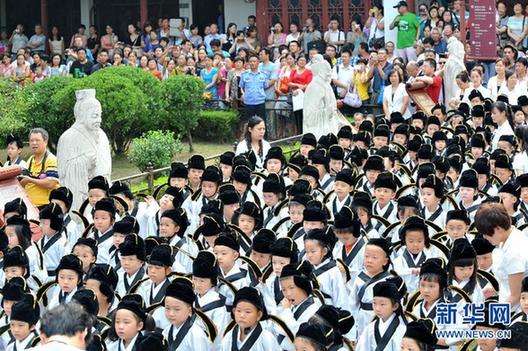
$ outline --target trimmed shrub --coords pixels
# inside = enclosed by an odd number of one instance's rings
[[[146,100],[146,105],[149,117],[148,120],[149,124],[147,129],[152,130],[159,129],[166,112],[167,103],[163,96],[162,85],[159,80],[149,73],[139,69],[127,66],[120,66],[116,67],[109,67],[102,70],[98,70],[94,75],[117,75],[130,80],[132,84],[141,90],[145,96]]]
[[[50,149],[54,151],[59,138],[62,133],[74,123],[73,110],[68,113],[59,113],[53,103],[50,103],[50,98],[73,82],[73,78],[56,76],[40,81],[35,84],[29,84],[23,89],[17,91],[10,113],[15,113],[26,129],[26,131],[32,128],[38,127],[46,129],[50,137],[49,144]]]
[[[235,131],[236,131],[239,118],[239,113],[235,110],[203,110],[198,117],[198,126],[192,130],[194,137],[201,140],[221,142],[222,143],[229,143],[235,141]]]
[[[175,138],[175,133],[168,131],[149,131],[142,136],[133,140],[131,149],[129,153],[129,160],[144,173],[150,165],[155,169],[164,167],[170,164],[175,154],[182,150],[182,146],[179,137]]]
[[[200,78],[187,75],[177,75],[161,82],[164,97],[167,103],[167,112],[164,123],[162,124],[164,129],[172,130],[181,135],[186,135],[188,139],[190,151],[192,151],[192,141],[191,130],[197,126],[199,115],[203,105],[203,93],[205,85]],[[200,128],[210,128],[207,126],[200,126]]]
[[[53,95],[52,102],[56,110],[57,117],[66,120],[73,117],[73,108],[76,100],[75,95],[75,90],[92,88],[96,90],[96,96],[102,106],[102,128],[107,134],[114,152],[119,155],[125,154],[133,138],[141,135],[150,129],[150,118],[147,109],[146,98],[142,91],[127,78],[119,76],[119,74],[109,70],[103,74],[94,74],[82,79],[76,79],[70,84]]]
[[[0,138],[2,141],[0,145],[3,145],[3,142],[10,133],[14,133],[22,136],[22,134],[26,132],[26,127],[23,119],[19,117],[18,111],[21,106],[16,106],[24,103],[23,99],[19,97],[21,91],[14,88],[14,87],[10,81],[0,79]]]

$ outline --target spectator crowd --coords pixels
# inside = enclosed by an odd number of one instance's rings
[[[496,5],[497,59],[476,60],[460,30],[460,15],[470,27],[472,18],[462,1],[420,3],[415,14],[404,0],[394,4],[399,14],[385,22],[382,3],[371,8],[366,22],[356,15],[349,24],[332,17],[324,32],[309,17],[304,24],[290,23],[287,32],[281,23],[274,23],[265,43],[252,15],[241,29],[230,23],[223,35],[215,22],[203,29],[180,20],[175,28],[166,17],[157,24],[128,25],[128,33],[119,37],[109,25],[100,38],[95,27],[80,27],[67,46],[56,26],[47,38],[38,24],[29,40],[20,24],[11,35],[2,32],[0,74],[21,86],[57,75],[82,78],[108,66],[130,65],[149,72],[161,80],[176,75],[195,75],[204,80],[209,103],[220,109],[229,105],[242,109],[243,134],[234,151],[225,151],[214,165],[207,165],[203,156],[194,154],[186,163],[172,162],[168,179],[151,194],[134,194],[128,184],[96,176],[87,183],[88,197],[79,208],[72,208],[72,192],[60,184],[56,159],[48,148],[48,131],[38,128],[29,131],[30,159],[22,160],[23,141],[15,135],[8,137],[8,166],[21,166],[20,184],[39,211],[39,218],[29,221],[27,204],[19,198],[6,202],[2,214],[5,224],[0,233],[1,271],[0,349],[141,351],[146,350],[425,350],[527,350],[528,340],[528,195],[528,57],[528,26],[524,24],[528,8],[516,0],[510,17],[503,1]],[[322,54],[333,70],[329,81],[336,96],[336,108],[352,118],[352,124],[327,135],[302,134],[303,110],[291,106],[312,81],[311,63],[316,54]],[[300,142],[291,153],[269,143],[267,135],[271,109],[292,109]],[[427,101],[414,101],[409,88],[421,87]],[[396,31],[396,42],[385,40],[385,26]]]

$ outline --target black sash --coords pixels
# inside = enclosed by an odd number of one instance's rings
[[[429,318],[433,320],[435,320],[436,315],[436,311],[438,303],[442,303],[444,302],[442,298],[435,304],[435,305],[433,309],[428,313],[430,314],[426,316],[423,311],[425,301],[422,300],[422,302],[420,306],[420,318]]]
[[[300,229],[296,231],[292,239],[295,241],[296,240],[301,237],[305,234],[305,232],[303,228],[300,228]]]
[[[332,176],[330,176],[321,186],[321,188],[323,191],[333,182],[335,178]]]
[[[104,234],[105,235],[100,236],[97,240],[97,245],[99,245],[103,243],[105,241],[113,236],[113,230],[111,229]]]
[[[179,249],[180,248],[181,248],[186,241],[185,237],[183,237],[175,244],[171,246],[173,246]],[[177,250],[175,250],[175,252],[174,256],[176,256],[179,251]]]
[[[421,255],[417,263],[415,263],[414,258],[413,260],[412,256],[408,250],[406,250],[408,249],[404,250],[403,257],[405,260],[409,268],[417,268],[421,267],[421,266],[426,259],[425,255],[422,251],[421,254]]]
[[[312,296],[310,296],[304,301],[300,304],[293,314],[295,320],[298,320],[300,317],[308,308],[309,307],[314,304],[314,300]]]
[[[59,240],[61,236],[60,232],[57,232],[53,237],[46,242],[45,243],[41,248],[42,248],[42,252],[43,254],[54,244]],[[44,240],[44,237],[41,239]]]
[[[439,206],[439,208],[433,213],[431,215],[427,220],[431,222],[433,222],[442,214],[443,210],[441,206]],[[425,215],[425,211],[424,209],[424,213]]]
[[[152,284],[150,291],[150,304],[156,303],[161,301],[165,294],[166,289],[170,283],[170,282],[167,278],[158,292],[154,298],[153,293],[154,287]]]
[[[138,334],[136,340],[132,349],[132,351],[135,351],[139,342],[142,340],[138,339],[142,336]],[[118,344],[118,351],[122,351],[121,348],[122,341],[120,340]]]
[[[268,209],[269,212],[265,219],[262,227],[265,228],[268,223],[272,220],[274,216],[273,213],[273,207],[272,207]]]
[[[365,282],[365,284],[359,289],[358,293],[358,297],[360,304],[367,288],[371,285],[390,275],[389,271],[384,271],[371,278],[364,272],[362,271],[358,276],[359,278]]]
[[[60,304],[61,304],[65,303],[65,301],[68,295],[68,293],[64,293],[62,290],[58,292],[60,293],[59,294],[58,299]]]
[[[135,205],[131,213],[130,212],[130,216],[136,218],[139,208],[139,204],[136,200]]]
[[[134,278],[130,284],[128,283],[127,274],[125,271],[124,278],[124,284],[126,292],[128,293],[128,292],[132,286],[134,286],[144,275],[144,271],[145,271],[143,267],[141,267],[136,274]]]
[[[383,218],[388,219],[394,208],[394,204],[391,202],[390,202],[388,207],[384,214],[382,216]],[[378,222],[375,228],[377,230],[379,230],[382,225],[382,223],[378,221]],[[377,207],[375,204],[374,209],[375,214],[378,214],[376,210],[376,206]]]
[[[171,326],[168,336],[169,348],[170,351],[174,351],[178,349],[179,346],[185,337],[192,326],[194,321],[194,315],[193,315],[185,321],[185,322],[180,329],[176,335],[174,339],[173,332],[174,326]]]
[[[370,219],[369,220],[366,226],[363,227],[365,228],[363,228],[367,234],[373,229],[374,229],[374,228]]]
[[[313,274],[317,277],[322,274],[335,267],[336,267],[336,261],[334,260],[330,260],[329,262],[318,268],[313,271]]]
[[[383,351],[398,327],[399,323],[399,317],[396,315],[393,320],[390,324],[382,337],[379,332],[379,325],[380,321],[378,317],[374,325],[374,333],[375,337],[376,345],[375,351]]]
[[[469,207],[470,208],[465,208],[462,203],[462,201],[460,201],[459,206],[462,209],[467,211],[469,216],[470,211],[471,212],[473,212],[477,210],[480,205],[481,204],[476,204]]]
[[[279,278],[277,277],[276,277],[273,284],[274,286],[274,295],[276,304],[279,305],[282,300],[284,297],[284,296],[280,288],[279,282]]]
[[[247,273],[248,272],[244,269],[240,269],[240,272],[237,273],[227,277],[224,277],[226,280],[232,283],[236,281],[245,277]]]
[[[460,294],[455,294],[451,295],[452,299],[449,301],[455,303],[459,302],[462,298]],[[468,282],[460,289],[463,290],[470,298],[472,294],[472,292],[468,291],[469,289],[469,282]]]
[[[240,235],[237,241],[242,249],[245,251],[243,252],[248,252],[251,247]]]
[[[348,255],[346,253],[346,247],[347,246],[343,245],[342,252],[342,257],[344,261],[347,265],[350,265],[361,249],[365,244],[365,241],[361,238],[359,238],[359,240]]]
[[[336,195],[332,203],[332,211],[334,215],[335,216],[339,211],[337,209],[337,201],[338,199]],[[347,196],[347,198],[344,203],[343,206],[349,206],[351,201],[351,197],[349,196]]]
[[[213,301],[207,304],[202,307],[199,307],[201,311],[205,313],[206,312],[213,310],[217,308],[225,306],[225,302],[226,298],[224,296],[220,295],[218,300]],[[196,302],[197,306],[199,306],[198,302]]]
[[[156,231],[158,237],[160,234],[159,230],[160,224],[160,220],[159,213],[160,215],[160,210],[158,210],[155,215]]]
[[[528,212],[528,209],[524,201],[521,201],[520,204],[521,209],[522,209],[526,212]]]
[[[70,215],[68,214],[65,218],[63,222],[63,228],[66,228],[68,226],[72,219]]]
[[[262,332],[262,327],[259,322],[249,337],[245,341],[240,349],[238,347],[238,333],[239,329],[238,325],[234,327],[233,331],[232,332],[232,342],[231,351],[247,351],[251,350],[251,349],[260,336]]]
[[[240,198],[240,205],[242,205],[246,202],[248,193],[249,191],[249,189],[245,191]]]

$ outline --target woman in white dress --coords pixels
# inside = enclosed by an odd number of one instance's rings
[[[288,44],[292,41],[296,41],[300,43],[300,42],[302,38],[301,34],[302,34],[299,30],[299,26],[297,23],[293,22],[291,22],[289,28],[290,26],[290,33],[287,35],[286,40],[286,44]]]
[[[501,101],[497,101],[492,108],[492,118],[494,123],[498,126],[495,131],[492,140],[492,151],[496,150],[501,136],[506,135],[515,135],[511,126],[512,125],[511,121],[512,117],[510,108],[507,104]]]
[[[264,140],[264,137],[266,129],[265,123],[263,119],[255,115],[256,116],[251,117],[248,122],[244,140],[239,142],[236,148],[236,155],[247,153],[249,151],[253,151],[256,157],[256,168],[263,168],[264,161],[268,152],[270,148],[270,145],[268,141]]]
[[[468,73],[464,71],[456,75],[456,84],[458,88],[455,93],[454,97],[447,101],[451,109],[457,109],[459,104],[463,102],[470,104],[469,95],[472,90],[470,85],[470,81]]]
[[[490,92],[490,96],[493,101],[496,101],[498,95],[501,88],[506,86],[506,59],[500,58],[496,62],[496,75],[490,78],[488,82],[487,87]]]
[[[513,168],[517,176],[522,175],[520,174],[528,173],[528,126],[520,126],[515,129],[515,134],[519,147],[521,151],[515,154],[513,161]]]
[[[506,84],[499,89],[498,96],[503,95],[508,96],[508,101],[510,105],[517,105],[518,99],[521,95],[526,95],[526,89],[523,89],[523,86],[518,84],[518,80],[515,73],[512,71],[506,71]]]
[[[383,109],[386,117],[389,117],[391,113],[396,112],[400,112],[405,120],[409,119],[411,115],[410,111],[408,109],[409,101],[409,97],[406,91],[404,82],[402,84],[402,78],[401,73],[393,69],[388,76],[390,84],[384,88],[383,99]]]
[[[473,89],[479,91],[485,99],[490,97],[490,93],[488,89],[487,89],[482,85],[483,81],[483,73],[481,69],[479,68],[473,68],[470,73],[470,77]]]

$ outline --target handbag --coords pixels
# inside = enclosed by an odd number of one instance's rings
[[[354,108],[358,108],[362,106],[362,101],[357,92],[357,88],[355,84],[354,87],[353,91],[350,91],[350,86],[348,87],[347,92],[343,100],[344,103],[349,106]]]
[[[279,89],[282,93],[287,93],[289,90],[289,78],[286,74],[281,80],[280,82]]]
[[[385,36],[379,37],[381,38],[376,38],[376,33],[378,33],[378,27],[376,24],[376,29],[374,32],[374,36],[373,34],[372,39],[370,39],[368,43],[370,48],[373,49],[377,49],[385,47]]]

